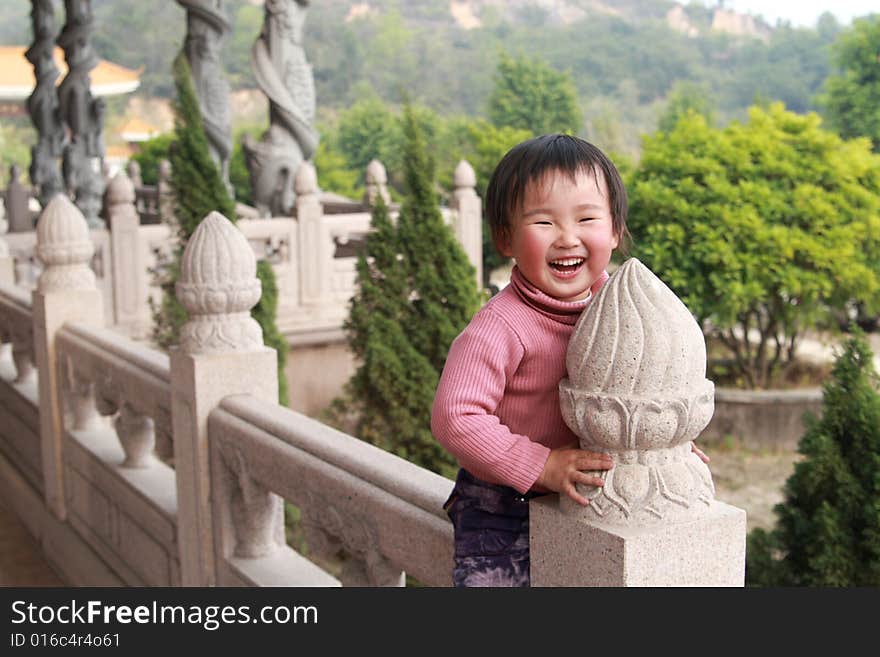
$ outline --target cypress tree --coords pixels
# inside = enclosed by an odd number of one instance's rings
[[[443,450],[430,433],[430,412],[435,390],[451,343],[477,310],[481,300],[475,279],[475,271],[448,226],[443,221],[434,187],[434,168],[409,105],[404,110],[405,147],[404,168],[407,191],[396,225],[390,219],[387,207],[379,200],[372,213],[371,230],[357,265],[357,291],[351,302],[349,318],[345,325],[349,343],[360,365],[346,387],[347,398],[335,402],[336,420],[340,411],[353,413],[356,417],[355,433],[361,438],[422,466],[450,477],[457,469],[451,456]]]
[[[153,315],[153,339],[160,347],[167,349],[179,342],[180,329],[187,320],[187,313],[176,297],[175,286],[180,274],[180,263],[185,245],[205,216],[216,209],[234,223],[237,219],[234,200],[226,190],[217,167],[211,158],[197,97],[193,84],[189,64],[182,51],[173,62],[173,74],[177,95],[174,105],[174,139],[168,155],[172,166],[170,183],[174,192],[174,229],[177,239],[173,260],[160,275],[159,284],[162,290],[162,299],[158,305],[151,304]],[[259,261],[256,273],[262,284],[262,297],[250,313],[263,329],[264,343],[277,350],[279,373],[279,402],[287,405],[287,386],[284,368],[288,346],[275,323],[277,307],[277,286],[273,270],[268,262]]]
[[[404,315],[402,327],[416,350],[425,356],[438,373],[442,371],[450,345],[480,306],[481,296],[475,281],[475,270],[449,227],[443,221],[435,188],[435,165],[426,148],[412,108],[406,104],[403,115],[405,140],[404,169],[407,191],[398,220],[399,239],[410,286],[410,302]]]
[[[776,507],[777,524],[771,532],[756,528],[749,536],[747,556],[747,583],[761,586],[880,586],[880,394],[877,389],[878,378],[872,362],[872,353],[861,334],[855,333],[844,345],[823,393],[823,413],[821,419],[809,418],[807,430],[800,442],[798,450],[805,458],[797,464],[784,489],[784,502]]]

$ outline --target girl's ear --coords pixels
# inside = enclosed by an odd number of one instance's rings
[[[494,241],[497,251],[503,256],[508,258],[513,256],[512,255],[511,236],[509,231],[505,231],[496,235]]]

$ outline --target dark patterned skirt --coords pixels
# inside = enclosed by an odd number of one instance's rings
[[[530,582],[529,529],[529,500],[541,494],[532,492],[522,495],[512,488],[483,481],[462,468],[458,473],[454,488],[444,507],[454,526],[454,555],[453,584],[457,587],[528,587]]]

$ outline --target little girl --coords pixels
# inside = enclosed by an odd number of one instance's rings
[[[609,470],[613,463],[608,455],[579,450],[577,438],[562,420],[557,384],[566,375],[565,355],[571,333],[582,311],[607,279],[606,265],[626,232],[627,198],[621,178],[613,163],[595,146],[570,135],[555,134],[538,137],[517,145],[504,156],[493,173],[487,190],[486,212],[495,245],[502,255],[516,259],[509,285],[484,306],[452,344],[434,399],[431,429],[440,443],[456,457],[461,467],[452,494],[444,506],[455,528],[455,560],[453,579],[455,586],[529,586],[529,546],[528,499],[550,491],[563,493],[584,506],[588,503],[574,485],[602,486],[602,479],[581,471]]]

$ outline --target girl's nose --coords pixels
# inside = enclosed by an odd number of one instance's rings
[[[579,241],[575,227],[562,227],[559,232],[555,244],[558,248],[570,248],[578,245]]]

